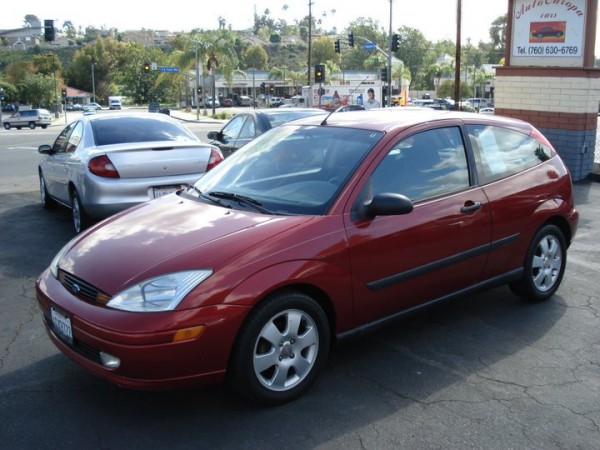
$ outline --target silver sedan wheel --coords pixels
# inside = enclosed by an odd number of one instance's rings
[[[286,391],[301,383],[310,372],[314,365],[319,351],[319,334],[316,324],[308,314],[300,310],[290,309],[281,312],[270,319],[261,330],[255,343],[253,357],[253,366],[256,377],[263,386],[273,391]]]
[[[532,263],[532,274],[534,286],[542,292],[545,292],[553,288],[559,278],[563,264],[563,254],[561,244],[554,235],[550,234],[540,240],[535,251]]]

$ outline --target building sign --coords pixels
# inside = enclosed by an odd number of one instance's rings
[[[513,19],[513,29],[511,55],[511,65],[562,66],[581,66],[584,50],[586,0],[514,0]]]

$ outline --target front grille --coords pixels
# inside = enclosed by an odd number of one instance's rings
[[[72,293],[80,298],[96,303],[105,303],[110,297],[106,294],[94,286],[77,277],[62,270],[59,270],[58,278],[61,284]]]

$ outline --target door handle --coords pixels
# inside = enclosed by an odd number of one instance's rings
[[[465,206],[464,206],[460,209],[461,213],[470,213],[480,209],[482,206],[481,202],[477,201],[477,202],[468,201],[470,202],[466,202]]]

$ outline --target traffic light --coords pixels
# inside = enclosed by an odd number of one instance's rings
[[[269,89],[269,93],[272,94],[274,93],[274,85],[270,85]]]
[[[348,44],[350,47],[354,47],[354,37],[353,33],[350,33],[348,36]]]
[[[316,64],[315,67],[315,72],[314,74],[315,82],[320,83],[324,83],[325,81],[325,66],[322,64]]]
[[[54,20],[44,20],[44,40],[48,42],[49,41],[54,41],[55,39],[55,35]]]
[[[394,52],[399,50],[400,40],[400,35],[396,34],[395,33],[392,37],[392,41],[391,50]]]
[[[197,94],[200,95],[203,93],[203,88],[199,86],[198,88],[197,86]]]
[[[389,81],[388,80],[388,69],[389,68],[385,67],[381,69],[381,79],[385,82]]]
[[[336,53],[340,53],[341,51],[340,45],[340,41],[341,40],[337,39],[334,44],[335,46],[335,51]]]
[[[264,82],[262,84],[261,82],[260,88],[260,92],[261,94],[265,94],[265,86],[266,86]]]
[[[148,62],[144,62],[143,67],[143,72],[145,73],[149,73],[151,69],[150,63]]]

